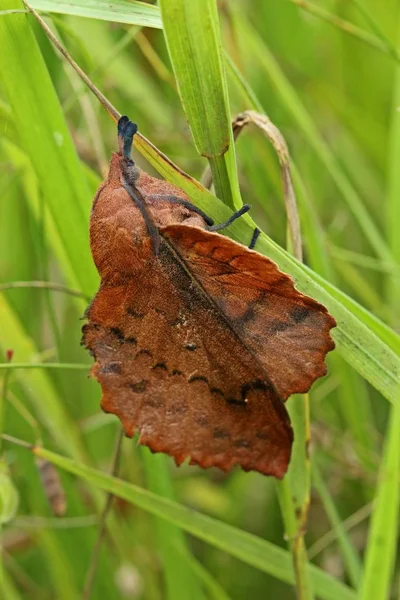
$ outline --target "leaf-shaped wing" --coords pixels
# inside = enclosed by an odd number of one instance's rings
[[[244,469],[282,477],[287,468],[293,436],[285,407],[262,365],[245,346],[217,305],[197,283],[168,243],[162,240],[159,255],[151,261],[148,270],[139,278],[127,277],[112,285],[104,282],[88,311],[89,324],[85,325],[83,342],[95,356],[94,374],[101,384],[103,392],[102,408],[120,417],[127,435],[132,436],[137,429],[140,433],[139,443],[146,444],[154,451],[161,451],[172,455],[178,465],[189,456],[192,463],[204,467],[217,466],[226,471],[237,463]],[[188,236],[197,236],[197,228],[186,227]]]
[[[267,258],[225,237],[200,229],[178,224],[162,228],[161,233],[173,248],[193,278],[220,311],[243,342],[243,346],[251,353],[273,383],[282,399],[286,399],[290,394],[307,392],[314,381],[326,373],[325,359],[326,353],[335,347],[328,331],[337,324],[321,304],[297,291],[291,278],[279,270],[276,264]]]

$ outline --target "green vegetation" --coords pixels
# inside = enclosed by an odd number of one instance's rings
[[[72,600],[89,596],[90,564],[95,565],[91,598],[160,600],[268,598],[301,599],[385,600],[399,596],[398,528],[400,456],[400,310],[400,55],[397,50],[400,10],[395,0],[309,1],[297,0],[189,0],[161,0],[158,6],[128,0],[32,0],[31,6],[38,10],[68,52],[117,111],[136,121],[143,136],[135,141],[135,157],[140,166],[177,184],[218,223],[244,202],[252,204],[252,211],[229,228],[228,235],[248,245],[255,223],[264,231],[256,247],[294,277],[298,288],[325,304],[336,319],[336,351],[328,356],[329,375],[315,384],[307,397],[290,398],[288,404],[297,437],[289,474],[281,483],[255,473],[204,471],[186,465],[177,470],[171,460],[123,439],[119,478],[109,475],[120,428],[115,418],[101,413],[99,385],[86,377],[92,360],[80,346],[81,315],[99,283],[88,245],[88,221],[92,199],[115,147],[115,123],[69,63],[54,48],[40,24],[20,0],[0,0],[0,432],[0,520],[2,545],[0,583],[5,599]],[[293,238],[293,206],[284,198],[279,160],[270,139],[252,124],[245,128],[234,145],[230,119],[247,109],[264,114],[281,130],[289,149],[303,242],[304,264],[297,260]],[[68,501],[66,516],[53,517],[42,486],[34,454],[56,464]],[[115,494],[96,565],[92,559],[108,492]],[[205,168],[211,169],[216,196],[196,181],[206,181]],[[311,462],[304,449],[312,426]],[[13,444],[10,435],[28,445]]]

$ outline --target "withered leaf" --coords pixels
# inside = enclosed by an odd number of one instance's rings
[[[101,277],[101,286],[87,312],[88,322],[84,327],[83,342],[96,359],[92,372],[103,388],[102,409],[118,416],[128,437],[139,431],[139,442],[156,451],[169,453],[179,465],[189,456],[191,464],[228,470],[238,463],[242,468],[280,477],[286,472],[290,456],[293,434],[283,400],[293,393],[307,391],[315,380],[326,373],[325,354],[335,346],[328,332],[336,323],[323,306],[295,289],[291,278],[280,271],[271,260],[209,229],[211,221],[189,201],[182,191],[137,169],[130,157],[130,147],[136,128],[123,116],[119,124],[120,152],[113,155],[108,177],[97,192],[92,209],[90,230],[92,255]]]

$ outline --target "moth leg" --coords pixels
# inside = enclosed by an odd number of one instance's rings
[[[155,194],[150,197],[153,199],[179,204],[198,214],[203,218],[207,225],[211,226],[214,225],[214,220],[210,217],[199,208],[190,202],[179,197],[173,195],[165,194]]]
[[[226,228],[230,225],[237,219],[239,218],[250,210],[251,206],[247,204],[244,204],[241,208],[232,215],[230,216],[228,220],[220,224],[213,225],[208,227],[208,231],[218,231]]]
[[[254,230],[249,246],[248,245],[249,249],[254,249],[255,246],[261,231],[257,226]]]

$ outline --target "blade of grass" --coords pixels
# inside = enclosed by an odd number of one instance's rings
[[[189,598],[196,600],[204,598],[198,579],[195,575],[190,566],[194,559],[190,557],[182,531],[167,521],[160,519],[155,519],[158,552],[164,566],[165,588],[166,599],[175,600],[185,600]],[[166,456],[159,454],[153,455],[147,448],[143,448],[141,453],[146,469],[146,478],[147,488],[157,495],[173,501],[174,494],[168,470],[169,464]]]
[[[333,259],[350,263],[358,267],[380,272],[384,271],[397,276],[400,277],[400,266],[397,267],[393,264],[389,264],[385,263],[380,260],[370,256],[343,248],[332,245],[334,244],[329,244],[329,252]]]
[[[292,398],[288,409],[294,432],[294,441],[292,449],[292,456],[288,471],[283,481],[277,483],[277,490],[285,526],[285,532],[293,557],[293,561],[296,580],[296,590],[299,600],[313,599],[315,591],[308,566],[308,559],[304,536],[307,528],[307,522],[310,499],[310,465],[308,449],[310,441],[310,419],[308,394],[304,395],[297,395]]]
[[[381,41],[386,48],[388,53],[396,60],[399,60],[399,54],[396,48],[389,38],[385,35],[378,23],[376,19],[369,11],[363,3],[359,0],[352,0],[352,3],[355,5],[375,34]]]
[[[335,261],[336,272],[338,273],[343,284],[347,284],[348,289],[362,302],[363,306],[367,308],[374,314],[378,314],[388,322],[390,322],[390,309],[383,303],[380,290],[375,289],[375,287],[364,274],[357,268],[345,261]]]
[[[69,407],[61,399],[54,381],[44,371],[28,361],[40,355],[40,350],[24,329],[23,324],[18,318],[1,293],[0,296],[0,313],[2,318],[1,335],[1,345],[13,349],[16,359],[27,363],[0,364],[0,370],[5,366],[14,367],[22,366],[26,369],[23,374],[13,375],[13,381],[19,385],[24,395],[24,401],[33,407],[34,413],[50,434],[51,438],[58,447],[68,454],[80,460],[88,461],[87,449],[77,423],[72,419],[67,409]],[[114,521],[110,523],[109,536],[115,543],[122,538],[122,532],[118,522]],[[93,500],[95,505],[99,510],[102,500],[96,489],[92,489],[89,494]],[[65,363],[58,363],[56,368],[78,368],[87,372],[89,365],[69,365]],[[69,435],[64,435],[67,430]]]
[[[35,289],[48,289],[54,291],[61,292],[75,297],[82,298],[86,299],[88,301],[91,299],[90,296],[86,295],[79,291],[71,289],[61,284],[47,281],[12,281],[0,285],[0,292],[10,289],[30,288]]]
[[[369,398],[364,382],[342,358],[334,354],[331,358],[332,370],[340,376],[341,386],[341,392],[338,396],[340,411],[355,441],[355,451],[365,469],[369,471],[374,470],[374,465],[371,460],[371,456],[375,450],[374,439],[370,432],[370,426],[374,421]],[[327,251],[327,247],[322,228],[297,168],[293,164],[293,170],[295,185],[298,196],[305,242],[307,246],[309,262],[312,268],[332,282],[334,282],[336,278],[331,262],[331,253]]]
[[[310,599],[314,597],[307,567],[307,553],[303,536],[306,526],[310,493],[310,464],[307,449],[310,439],[309,401],[307,395],[294,397],[288,408],[294,432],[294,445],[292,451],[292,457],[288,472],[283,481],[277,482],[277,490],[285,527],[285,531],[293,557],[293,561],[296,579],[296,591],[299,599]],[[285,208],[287,219],[287,247],[291,249],[298,260],[302,261],[302,248],[300,226],[296,199],[293,187],[290,170],[289,152],[284,138],[279,130],[266,115],[253,111],[246,111],[236,116],[232,124],[235,141],[245,127],[252,123],[264,133],[271,143],[278,157],[280,166]],[[202,178],[211,185],[210,173],[205,173]]]
[[[45,236],[47,244],[51,249],[51,253],[57,260],[65,279],[73,285],[77,282],[76,274],[64,245],[58,233],[57,228],[47,206],[43,207],[43,203],[38,178],[28,155],[12,141],[4,138],[1,142],[6,154],[15,170],[19,179],[21,185],[25,191],[27,203],[33,220],[37,222],[38,226],[41,224],[45,231]],[[87,302],[77,302],[83,312]]]
[[[387,262],[393,263],[393,259],[382,234],[369,214],[357,192],[341,168],[337,160],[320,134],[312,119],[301,101],[294,88],[283,72],[269,49],[256,30],[248,21],[246,15],[242,12],[232,11],[233,21],[240,32],[239,39],[243,41],[246,45],[247,52],[258,65],[268,78],[286,109],[290,114],[321,162],[330,174],[341,194],[355,218],[359,227],[364,233],[366,238],[378,256]]]
[[[13,581],[7,572],[0,572],[0,580],[1,588],[4,592],[5,596],[8,600],[22,600],[22,597],[19,592]]]
[[[347,533],[353,528],[358,526],[368,518],[372,510],[372,503],[363,506],[345,520],[342,523],[344,529]],[[337,536],[337,530],[331,529],[315,542],[309,549],[309,553],[313,558],[317,556],[332,544],[336,542]]]
[[[135,0],[61,0],[34,0],[29,4],[37,10],[44,12],[52,12],[108,21],[109,22],[128,23],[126,24],[139,25],[145,27],[162,28],[160,13],[158,7],[142,2]]]
[[[12,364],[12,369],[49,369],[56,369],[77,370],[81,370],[88,371],[90,367],[90,364],[68,363],[59,363],[55,362],[41,363],[40,362],[36,363],[23,362],[19,363],[17,362]],[[0,363],[0,370],[7,370],[9,364],[5,363]]]
[[[387,192],[386,227],[387,235],[391,250],[399,268],[400,266],[400,237],[398,233],[398,225],[400,222],[400,175],[398,167],[398,158],[400,154],[400,113],[398,108],[400,104],[400,67],[395,70],[394,84],[392,89],[391,116],[389,130],[389,139],[387,164],[388,187]],[[400,318],[398,308],[398,303],[400,295],[400,274],[398,271],[388,278],[386,294],[389,304],[393,310],[392,319],[394,326],[400,326]],[[398,25],[400,31],[400,21]]]
[[[71,561],[69,561],[64,549],[62,547],[59,540],[52,530],[44,528],[39,531],[38,540],[38,545],[46,560],[49,576],[52,581],[55,597],[60,600],[69,600],[80,597],[79,589],[76,580],[76,576]],[[33,512],[36,512],[34,508]]]
[[[391,579],[396,559],[396,549],[400,502],[399,480],[400,470],[400,442],[398,433],[400,428],[400,405],[391,408],[380,471],[378,480],[365,557],[365,573],[359,593],[360,600],[372,600],[372,598],[389,598]],[[387,210],[387,226],[389,243],[395,258],[400,265],[400,244],[393,220],[400,216],[398,201],[398,193],[400,189],[400,175],[396,166],[398,156],[400,136],[400,119],[395,107],[400,97],[400,69],[397,68],[393,90],[392,117],[390,131],[390,140],[388,158],[388,174],[389,180]],[[388,299],[393,312],[393,320],[398,323],[398,296],[400,289],[399,277],[393,277],[388,280]],[[373,22],[361,3],[357,2],[357,6],[374,27]],[[400,385],[396,393],[400,396]]]
[[[286,534],[293,557],[293,561],[296,579],[296,589],[299,600],[314,599],[311,581],[309,575],[307,553],[304,537],[304,532],[306,528],[310,497],[310,463],[308,449],[310,441],[310,422],[309,399],[307,394],[293,397],[288,409],[294,432],[294,444],[292,450],[292,456],[288,471],[283,481],[277,483],[277,489],[284,521]],[[277,154],[280,166],[287,225],[287,247],[299,261],[302,261],[302,244],[299,218],[296,198],[291,178],[289,152],[283,135],[267,116],[253,111],[245,111],[233,120],[233,128],[236,139],[243,127],[248,124],[253,123],[267,136]]]
[[[271,258],[285,271],[293,276],[299,290],[314,297],[326,305],[338,322],[334,335],[338,343],[338,349],[348,362],[389,400],[396,402],[397,398],[395,394],[400,377],[400,359],[394,353],[400,354],[399,337],[375,317],[317,274],[291,257],[267,236],[261,235],[258,241],[257,249]],[[143,136],[138,134],[135,138],[135,146],[164,177],[185,191],[195,204],[209,213],[217,221],[223,222],[231,215],[229,209],[204,187],[180,169]],[[242,219],[234,221],[227,233],[236,240],[248,244],[252,237],[255,225],[247,214]],[[101,94],[87,78],[86,82],[109,111],[115,121],[121,115]]]
[[[272,145],[276,153],[280,166],[283,195],[285,209],[287,222],[287,249],[301,262],[303,258],[300,225],[296,198],[293,186],[291,173],[289,151],[284,137],[276,125],[269,119],[267,115],[251,110],[247,110],[235,117],[232,124],[235,141],[240,133],[248,124],[253,124],[263,132]],[[207,174],[203,177],[207,180]]]
[[[71,420],[58,396],[56,389],[46,373],[41,369],[34,368],[25,371],[21,383],[29,388],[29,396],[35,408],[35,412],[46,426],[54,441],[67,453],[80,460],[87,460],[87,455],[77,425]],[[16,360],[27,361],[39,353],[32,339],[29,338],[23,330],[20,323],[4,298],[0,294],[0,313],[2,317],[2,336],[1,343],[14,350],[14,356]],[[18,362],[1,364],[0,368],[7,367],[11,369],[18,366]],[[66,427],[68,431],[68,436],[64,435]]]
[[[178,84],[180,95],[192,132],[195,144],[199,154],[208,158],[213,175],[213,180],[218,196],[231,208],[238,208],[242,205],[237,176],[235,154],[230,118],[230,111],[219,27],[218,13],[215,0],[162,0],[160,4],[166,41],[174,71]]]
[[[97,537],[91,553],[90,561],[85,576],[85,580],[82,593],[82,600],[90,600],[93,591],[93,587],[96,575],[99,565],[99,561],[101,549],[106,533],[106,525],[107,519],[112,508],[114,498],[111,494],[107,494],[103,510],[100,515],[98,526]],[[118,475],[121,457],[121,453],[124,433],[121,427],[117,433],[113,454],[110,467],[110,474],[114,476]]]
[[[351,312],[353,316],[365,325],[369,329],[371,333],[375,335],[395,353],[400,357],[400,339],[396,332],[370,312],[346,294],[314,272],[313,279],[317,282],[334,298],[345,308]],[[395,372],[399,373],[396,367]]]
[[[162,524],[160,527],[161,531],[160,536],[161,540],[168,540],[168,548],[165,544],[161,544],[164,557],[164,561],[169,593],[171,598],[183,597],[188,597],[201,598],[200,589],[195,578],[193,578],[190,571],[185,580],[177,567],[179,563],[173,550],[174,544],[179,545],[181,557],[184,551],[184,541],[179,531],[174,527],[169,524],[168,531],[164,532],[164,528]],[[166,469],[166,464],[163,468],[159,467],[158,472],[158,479],[163,481],[166,487],[168,476]],[[147,470],[151,471],[154,469],[154,465],[150,464]],[[178,590],[181,596],[177,596]],[[75,69],[77,65],[72,65]],[[77,72],[82,76],[82,72]]]
[[[390,588],[396,557],[399,515],[400,488],[399,484],[400,468],[400,405],[392,407],[388,425],[375,499],[371,520],[366,551],[364,575],[358,596],[359,600],[375,600],[379,598],[390,598]]]
[[[68,130],[64,118],[60,105],[40,51],[25,14],[17,14],[0,20],[0,45],[2,49],[0,56],[0,74],[15,117],[15,124],[21,144],[29,156],[39,179],[44,199],[49,208],[66,252],[70,260],[76,278],[71,287],[78,287],[85,291],[94,290],[97,280],[97,276],[88,256],[87,241],[88,202],[91,195]],[[22,3],[15,0],[4,0],[3,5],[7,8],[21,7]]]
[[[326,305],[338,322],[338,326],[334,333],[339,351],[350,364],[388,399],[396,403],[395,392],[400,376],[400,360],[394,353],[400,354],[400,345],[398,336],[382,322],[334,286],[310,269],[294,260],[266,235],[261,235],[257,245],[257,250],[273,259],[284,271],[289,273],[294,277],[298,289],[316,298]],[[207,190],[174,165],[142,136],[137,138],[136,147],[165,178],[183,189],[198,206],[209,213],[217,221],[223,222],[231,213]],[[248,244],[251,238],[255,225],[247,216],[232,224],[227,233],[236,240]]]
[[[123,51],[124,45],[131,44],[138,32],[138,27],[132,27],[117,44],[115,38],[115,32],[104,26],[104,22],[92,20],[86,21],[74,19],[71,25],[75,34],[86,49],[96,67],[89,66],[88,74],[93,81],[100,81],[105,78],[109,83],[110,87],[118,90],[118,97],[129,106],[129,110],[135,110],[134,120],[137,121],[154,122],[154,116],[158,114],[157,123],[161,129],[168,129],[172,119],[172,108],[165,102],[165,98],[159,88],[139,61],[135,61],[135,77],[131,84],[127,84],[127,74],[132,69],[131,48],[127,51]],[[84,86],[84,85],[73,94],[64,102],[64,110],[69,114]],[[140,81],[140,85],[135,85],[135,81]]]
[[[355,441],[355,451],[367,472],[373,470],[375,465],[371,458],[375,451],[375,442],[370,430],[370,426],[374,421],[368,394],[364,383],[351,368],[347,363],[335,354],[330,358],[334,373],[340,373],[341,385],[341,391],[339,399],[342,415],[347,423]],[[308,250],[309,263],[316,271],[331,281],[335,279],[334,272],[330,262],[330,253],[328,256],[324,235],[316,213],[311,203],[304,183],[296,166],[292,161],[291,168],[301,211],[301,220],[304,233],[304,240]],[[263,111],[262,106],[254,92],[227,55],[227,63],[235,84],[247,104],[258,111]],[[393,341],[393,349],[397,349],[398,339],[391,330],[385,326],[385,330]],[[282,500],[287,496],[281,495]],[[298,454],[294,452],[294,457]]]
[[[318,467],[316,460],[312,460],[312,475],[314,486],[320,497],[328,517],[341,549],[341,552],[351,584],[356,590],[359,586],[362,575],[362,566],[360,558],[352,544],[343,525],[342,521],[338,513],[333,499],[327,487],[324,482]]]
[[[294,583],[294,576],[290,554],[278,547],[255,536],[154,494],[133,484],[117,479],[42,448],[36,447],[34,453],[65,470],[78,476],[98,487],[130,502],[137,506],[178,526],[182,529],[262,571],[269,573],[281,580],[290,583]],[[317,567],[310,566],[311,575],[317,594],[324,600],[355,600],[355,592]]]
[[[11,477],[7,463],[4,458],[0,458],[0,533],[5,524],[13,520],[18,509],[19,503],[19,494]],[[2,557],[1,555],[0,571],[1,573],[3,568]]]
[[[203,564],[191,555],[187,555],[187,558],[189,558],[189,565],[198,578],[203,584],[205,588],[208,592],[210,600],[231,600],[222,587],[210,573],[203,565]]]
[[[333,13],[312,3],[307,0],[287,0],[301,9],[329,23],[344,32],[351,35],[356,38],[374,48],[394,58],[399,62],[400,61],[400,57],[390,52],[386,44],[378,37],[346,20],[342,19]]]

